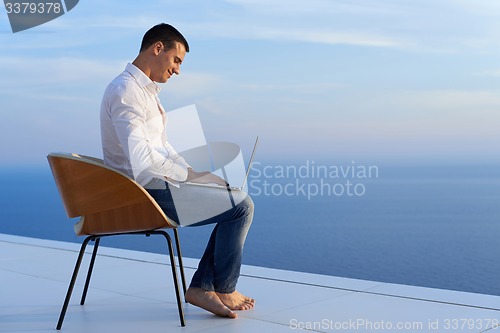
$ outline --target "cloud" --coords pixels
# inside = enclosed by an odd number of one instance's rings
[[[287,95],[294,94],[298,94],[302,95],[305,94],[322,95],[331,93],[333,90],[337,90],[342,89],[348,87],[344,84],[336,83],[306,83],[284,84],[279,84],[262,83],[258,84],[244,84],[240,85],[240,89],[243,89],[252,91],[272,93],[286,93]]]
[[[414,52],[428,52],[451,53],[460,51],[479,52],[498,50],[495,46],[500,35],[500,24],[496,18],[500,15],[498,2],[486,0],[470,1],[443,0],[439,1],[424,0],[414,1],[384,0],[373,1],[369,0],[313,0],[309,1],[293,0],[278,0],[270,2],[263,0],[225,0],[228,4],[245,11],[247,15],[239,15],[238,20],[232,21],[231,15],[222,15],[216,20],[230,29],[216,29],[221,34],[269,40],[288,40],[330,44],[353,45],[369,47],[381,47],[402,49]]]
[[[312,14],[316,16],[320,15],[327,16],[334,14],[367,14],[371,15],[376,14],[384,14],[391,13],[405,7],[399,3],[401,2],[377,0],[376,2],[367,0],[338,0],[334,1],[328,0],[310,0],[306,2],[299,0],[276,0],[272,1],[260,0],[225,0],[225,2],[241,6],[248,10],[252,10],[256,12],[263,12],[276,14],[286,14],[307,15]]]
[[[475,75],[485,77],[492,77],[499,78],[500,76],[500,69],[492,69],[488,70],[482,71],[475,73]]]
[[[233,21],[230,19],[226,21],[186,24],[186,29],[191,35],[195,35],[199,37],[208,37],[244,39],[297,42],[304,42],[337,45],[351,45],[373,47],[394,47],[401,48],[409,46],[411,43],[400,38],[393,37],[366,31],[359,31],[355,28],[343,29],[337,29],[329,26],[315,27],[297,27],[298,22],[288,22],[289,24],[282,21],[278,24],[274,23],[255,25],[254,22],[244,20]]]
[[[423,113],[439,117],[441,115],[451,116],[461,114],[474,115],[478,116],[482,113],[498,113],[497,111],[500,107],[500,91],[490,90],[469,90],[448,89],[419,91],[409,91],[393,92],[390,97],[386,95],[379,99],[385,99],[387,104],[398,110]]]
[[[281,136],[282,132],[295,133],[307,133],[309,141],[319,140],[334,141],[348,139],[365,140],[369,138],[374,140],[391,138],[401,140],[424,138],[445,138],[449,141],[466,139],[473,142],[488,138],[498,141],[498,124],[500,120],[500,90],[460,90],[445,89],[441,90],[407,91],[401,90],[362,92],[355,94],[350,93],[343,101],[344,105],[338,104],[334,101],[326,107],[324,101],[317,101],[304,108],[298,107],[298,112],[290,108],[282,113],[279,122],[280,133],[275,131],[276,121],[264,121],[270,116],[265,114],[253,114],[253,119],[258,125],[259,130],[271,136]]]
[[[402,47],[405,43],[392,38],[363,32],[345,31],[332,31],[306,28],[302,29],[293,28],[289,29],[267,28],[269,29],[254,29],[252,38],[283,41],[297,41],[337,45],[335,44],[353,45],[375,47]]]
[[[179,97],[179,98],[190,97],[198,95],[212,94],[214,92],[224,90],[231,85],[229,81],[223,78],[222,76],[211,73],[190,71],[185,73],[181,71],[181,75],[172,77],[165,86],[164,90],[168,91],[169,93]]]
[[[69,84],[74,85],[97,82],[101,80],[105,81],[109,81],[117,75],[122,69],[123,63],[118,61],[108,62],[101,60],[95,60],[83,58],[62,57],[52,58],[26,57],[7,57],[0,57],[0,71],[4,77],[8,77],[10,80],[0,80],[0,88],[4,92],[10,89],[18,89],[25,86],[28,82],[30,87],[36,87],[43,88],[53,84]]]

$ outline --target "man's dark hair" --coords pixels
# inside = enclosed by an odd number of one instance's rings
[[[162,42],[166,50],[168,50],[174,47],[176,42],[183,44],[187,52],[189,52],[189,46],[187,41],[181,33],[177,29],[170,25],[165,23],[160,24],[156,25],[147,31],[144,36],[141,45],[140,52],[145,50],[158,41]]]

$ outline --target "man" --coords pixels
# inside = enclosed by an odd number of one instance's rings
[[[181,224],[190,217],[178,213],[181,206],[189,205],[189,209],[199,220],[195,225],[214,223],[214,228],[205,251],[185,296],[188,302],[220,316],[236,318],[235,310],[246,310],[254,307],[254,300],[239,293],[235,288],[240,273],[242,250],[253,216],[253,202],[244,192],[190,185],[186,182],[195,183],[227,185],[224,180],[209,172],[196,172],[190,166],[174,149],[169,143],[165,131],[166,115],[158,97],[160,89],[156,83],[165,83],[175,74],[180,75],[180,67],[190,46],[180,32],[170,25],[162,23],[153,27],[144,35],[139,54],[132,63],[127,64],[125,71],[112,81],[105,91],[101,107],[101,129],[104,163],[127,174],[143,186],[158,203],[168,217]],[[207,213],[213,207],[225,207],[223,203],[229,193],[232,203],[229,207]]]

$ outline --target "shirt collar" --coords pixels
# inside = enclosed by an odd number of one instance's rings
[[[144,72],[134,65],[132,63],[128,63],[125,70],[131,74],[135,79],[139,85],[147,90],[151,93],[158,95],[161,89],[158,85],[147,76]]]

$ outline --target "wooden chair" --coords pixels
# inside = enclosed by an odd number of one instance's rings
[[[183,289],[185,295],[186,285],[179,239],[176,222],[168,218],[155,201],[144,188],[126,175],[104,165],[102,160],[92,157],[74,154],[58,154],[52,153],[47,157],[68,217],[82,217],[75,227],[76,235],[87,235],[82,244],[56,329],[60,331],[64,319],[85,250],[89,241],[95,241],[94,247],[80,304],[84,305],[99,244],[101,238],[106,237],[125,234],[136,234],[149,236],[153,234],[163,235],[167,241],[181,327],[186,325],[182,306],[172,243],[171,238],[164,228],[173,228],[175,237]]]

